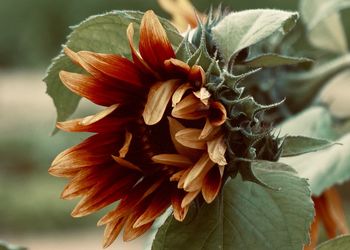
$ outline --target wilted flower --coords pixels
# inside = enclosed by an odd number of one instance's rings
[[[73,211],[71,216],[80,217],[93,213],[119,200],[117,207],[102,218],[97,225],[106,225],[104,247],[110,246],[124,227],[124,241],[132,240],[147,231],[155,220],[172,204],[175,219],[181,220],[185,218],[190,203],[201,191],[206,202],[212,202],[220,190],[224,168],[226,145],[220,126],[226,121],[226,110],[222,104],[211,99],[211,95],[204,85],[206,81],[205,71],[198,65],[189,66],[186,62],[176,59],[175,53],[160,22],[152,11],[147,11],[141,21],[139,51],[133,45],[133,26],[131,23],[127,30],[133,61],[118,55],[102,54],[87,51],[74,52],[66,47],[65,52],[73,62],[85,69],[90,75],[85,75],[61,71],[60,77],[65,86],[77,94],[84,97],[97,104],[108,107],[98,114],[57,124],[58,128],[71,132],[88,132],[97,133],[79,144],[64,151],[55,158],[49,171],[52,175],[69,178],[70,182],[63,191],[62,198],[69,199],[81,196],[82,198]],[[176,118],[183,120],[185,127]]]

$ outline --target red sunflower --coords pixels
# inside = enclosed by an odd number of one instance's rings
[[[104,247],[110,246],[124,227],[124,241],[132,240],[147,231],[153,223],[168,207],[172,205],[176,219],[181,220],[185,218],[189,203],[196,197],[203,187],[214,186],[214,190],[205,187],[202,192],[206,200],[210,202],[217,196],[224,167],[213,168],[218,162],[225,163],[222,158],[225,152],[221,147],[220,156],[216,161],[211,151],[216,149],[217,141],[211,136],[226,119],[226,112],[223,106],[209,99],[210,95],[204,87],[205,81],[205,73],[199,65],[191,66],[177,59],[164,29],[153,11],[147,11],[142,19],[140,29],[140,41],[138,51],[133,45],[133,24],[129,25],[127,32],[133,60],[114,54],[103,54],[86,51],[75,52],[65,47],[65,52],[73,62],[86,70],[90,74],[86,75],[61,71],[60,77],[65,86],[75,93],[107,108],[97,114],[79,119],[58,123],[56,127],[69,132],[88,132],[97,133],[81,143],[60,153],[53,162],[49,171],[52,175],[71,179],[62,194],[62,198],[67,199],[82,197],[72,213],[75,218],[90,214],[118,201],[117,207],[102,218],[97,225],[106,225],[104,240]],[[175,136],[174,130],[185,129],[177,120],[170,118],[174,105],[173,116],[187,120],[200,120],[204,130],[200,133],[200,149],[181,141],[181,133]],[[184,182],[190,184],[196,179],[196,189],[175,184],[176,174],[182,176],[185,169],[193,178]],[[192,98],[193,107],[188,110],[188,98]],[[220,145],[223,146],[223,136],[219,134]],[[175,159],[168,155],[176,155]]]

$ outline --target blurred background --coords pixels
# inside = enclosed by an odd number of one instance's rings
[[[103,228],[94,228],[100,214],[90,216],[80,219],[74,219],[69,215],[77,201],[68,202],[60,200],[59,196],[66,181],[51,177],[47,172],[48,167],[55,156],[64,149],[80,141],[85,136],[68,134],[61,132],[54,136],[50,136],[53,129],[56,115],[54,106],[50,98],[45,93],[46,87],[42,80],[50,60],[60,52],[62,44],[66,41],[66,37],[70,32],[69,26],[77,24],[89,16],[119,9],[147,10],[152,9],[161,16],[166,16],[156,1],[132,0],[125,1],[117,0],[62,0],[58,1],[36,0],[0,0],[0,138],[0,239],[35,250],[53,250],[57,249],[78,250],[101,249],[101,244]],[[217,6],[220,2],[234,10],[239,10],[251,8],[274,8],[292,10],[297,10],[298,0],[268,0],[262,1],[250,0],[208,1],[192,1],[199,11],[206,11],[210,5]],[[115,244],[109,249],[125,249],[135,250],[142,249],[143,238],[129,245]],[[89,109],[88,104],[83,102],[77,116]],[[349,35],[350,29],[346,29]]]

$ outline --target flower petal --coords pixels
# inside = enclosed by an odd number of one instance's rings
[[[170,59],[164,61],[164,66],[168,76],[172,78],[185,79],[188,77],[191,67],[186,63],[180,60],[174,58],[170,58]]]
[[[129,161],[126,160],[120,157],[112,156],[115,161],[121,166],[125,168],[135,170],[141,172],[143,172],[141,168],[134,164]]]
[[[177,132],[185,128],[182,124],[175,119],[170,117],[168,117],[169,124],[169,128],[172,141],[177,152],[181,154],[186,156],[192,160],[193,160],[197,159],[198,155],[199,155],[200,151],[186,147],[181,144],[176,140],[175,136]]]
[[[65,71],[60,71],[59,75],[61,80],[68,89],[77,94],[88,99],[93,102],[99,105],[106,106],[110,106],[117,103],[122,103],[128,101],[130,101],[131,95],[125,92],[123,92],[116,88],[112,88],[111,86],[107,85],[100,81],[90,76],[86,76],[81,74],[67,72]]]
[[[201,89],[195,92],[192,93],[197,97],[197,98],[201,100],[201,101],[204,105],[208,105],[210,96],[212,95],[210,93],[206,88],[202,87]]]
[[[190,83],[186,83],[181,85],[177,88],[172,97],[172,107],[174,107],[179,103],[186,92],[188,90],[192,88],[191,84]]]
[[[157,17],[152,10],[148,10],[144,15],[141,22],[140,29],[140,35],[139,50],[143,58],[152,69],[159,72],[159,71],[164,69],[164,61],[171,58],[176,58],[175,53],[173,49],[165,31]]]
[[[187,96],[173,108],[172,112],[172,116],[178,118],[189,120],[195,120],[206,117],[208,114],[209,109],[209,105],[206,105],[201,102],[195,95],[191,94]]]
[[[126,221],[126,218],[120,218],[120,219],[113,221],[107,225],[104,231],[104,237],[103,244],[103,248],[106,248],[112,244],[116,239],[120,233]]]
[[[163,82],[159,82],[153,85],[148,93],[148,97],[147,102],[144,109],[143,116],[144,120],[147,125],[153,125],[157,123],[161,120],[171,97],[178,85],[178,80],[170,80]]]
[[[170,190],[171,189],[167,186],[162,185],[164,186],[154,194],[150,203],[147,207],[146,211],[139,217],[133,225],[133,229],[147,224],[154,221],[154,220],[162,214],[163,214],[165,210],[169,207],[170,203],[171,203],[169,194]]]
[[[220,190],[222,182],[222,178],[224,170],[224,167],[220,166],[216,167],[213,167],[206,175],[203,182],[202,190],[202,194],[204,199],[207,203],[211,203],[217,196]]]
[[[188,79],[193,85],[194,86],[198,89],[200,89],[205,84],[206,80],[205,72],[202,67],[198,65],[193,65],[191,69],[189,74]]]
[[[175,188],[174,188],[172,192],[171,199],[171,203],[173,208],[173,212],[175,219],[179,221],[183,221],[185,218],[189,209],[189,205],[184,207],[185,208],[181,207],[181,203],[183,199],[186,194],[185,192],[179,189]]]
[[[200,192],[200,190],[198,190],[196,191],[187,193],[183,199],[181,203],[181,207],[184,208],[190,205],[190,204],[197,196]]]
[[[133,23],[130,23],[127,29],[127,35],[131,51],[133,60],[134,62],[141,71],[145,74],[151,76],[155,76],[159,79],[160,78],[156,72],[151,69],[143,59],[139,53],[135,48],[133,41],[134,32]]]
[[[119,80],[125,83],[129,83],[129,86],[132,87],[142,88],[144,87],[143,83],[144,79],[143,75],[136,66],[136,65],[127,59],[118,55],[110,54],[106,54],[96,53],[88,51],[81,51],[77,53],[80,58],[88,64],[104,74],[108,76]]]
[[[221,126],[226,121],[227,117],[227,113],[225,107],[219,102],[215,102],[217,101],[210,103],[209,119],[213,126]]]
[[[192,161],[188,158],[185,156],[178,154],[160,154],[152,157],[152,161],[156,163],[173,166],[181,168],[185,168],[190,166],[193,165]]]
[[[204,140],[200,140],[199,137],[201,135],[201,131],[200,129],[186,128],[181,130],[176,133],[175,138],[178,142],[184,146],[195,149],[204,150],[206,149],[206,141]]]
[[[119,157],[124,159],[127,154],[128,153],[132,138],[132,134],[130,132],[126,131],[125,134],[125,140],[124,144],[120,150],[119,151]]]
[[[211,160],[221,166],[227,165],[227,162],[225,156],[227,145],[225,141],[224,135],[223,134],[221,135],[216,137],[212,140],[208,141],[207,142],[208,153]]]
[[[207,153],[204,153],[202,156],[195,165],[194,165],[189,173],[186,178],[184,184],[184,188],[186,191],[186,188],[190,186],[193,181],[198,180],[197,177],[199,177],[199,179],[204,178],[204,177],[208,172],[215,164],[215,163],[211,161]]]

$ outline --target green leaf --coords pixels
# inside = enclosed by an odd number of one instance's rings
[[[331,146],[335,144],[327,140],[317,139],[309,137],[297,136],[288,136],[284,139],[283,144],[283,148],[281,156],[282,157],[294,156],[306,153],[317,151]]]
[[[329,240],[319,245],[316,249],[317,250],[346,250],[350,249],[350,235],[342,235],[344,236],[340,236],[331,240]]]
[[[134,11],[114,11],[101,15],[93,16],[84,21],[80,24],[72,28],[73,32],[69,35],[67,43],[65,45],[74,51],[86,50],[95,52],[120,54],[130,58],[130,50],[126,34],[126,29],[130,23],[134,23],[135,33],[137,36],[139,33],[139,27],[143,14],[142,12]],[[47,74],[44,80],[47,85],[47,92],[52,98],[57,110],[57,121],[61,121],[65,120],[76,110],[80,97],[68,90],[61,82],[58,75],[59,71],[64,70],[72,72],[82,72],[82,70],[71,62],[68,57],[61,52],[53,61],[51,65],[48,69]],[[165,28],[168,36],[172,43],[175,47],[181,43],[182,37],[170,23],[166,19],[160,18],[161,22]]]
[[[335,128],[334,122],[328,110],[323,107],[312,107],[300,114],[288,120],[281,125],[280,130],[281,135],[299,135],[311,137],[322,138],[328,140],[336,140],[341,145],[336,145],[332,147],[326,148],[319,151],[292,157],[284,157],[280,159],[280,161],[289,165],[296,169],[301,176],[308,179],[313,195],[319,195],[326,189],[336,184],[340,184],[350,179],[350,132],[337,139],[341,136]]]
[[[347,44],[346,37],[341,20],[340,16],[338,13],[338,11],[344,8],[350,7],[350,1],[346,0],[302,0],[300,3],[300,10],[302,18],[307,29],[307,36],[311,44],[316,47],[325,50],[336,53],[347,53]]]
[[[299,65],[306,68],[310,68],[310,67],[313,63],[313,61],[307,58],[299,58],[286,56],[275,54],[264,54],[247,60],[242,63],[243,64],[250,67],[260,68],[261,67],[273,67],[291,65]]]
[[[0,240],[0,250],[26,250],[26,248],[17,246],[11,244],[7,244],[6,242]]]
[[[217,44],[220,53],[227,63],[231,60],[231,57],[235,57],[238,52],[265,39],[279,30],[281,30],[286,33],[293,28],[298,18],[298,14],[295,12],[291,12],[268,9],[259,9],[255,10],[249,10],[238,12],[234,12],[224,17],[222,21],[220,21],[218,25],[213,28],[213,36],[214,40]]]
[[[203,250],[228,249],[247,250],[262,250],[279,249],[290,250],[301,249],[308,240],[308,230],[313,217],[313,207],[307,182],[296,175],[294,170],[285,165],[272,162],[255,162],[255,171],[262,180],[272,186],[282,187],[280,191],[271,190],[250,182],[244,182],[238,177],[226,183],[223,193],[211,204],[203,204],[200,208],[192,207],[189,215],[184,222],[177,222],[171,215],[159,230],[153,243],[152,250],[176,250],[180,249]]]

